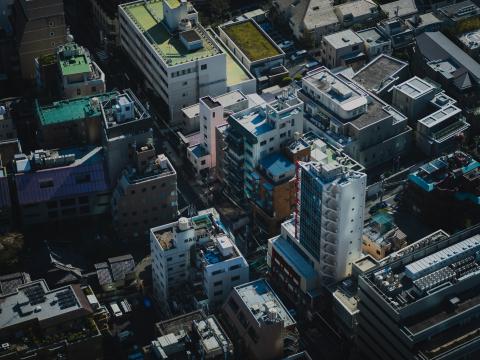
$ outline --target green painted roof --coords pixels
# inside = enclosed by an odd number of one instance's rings
[[[156,50],[158,54],[162,57],[167,64],[173,66],[203,58],[209,57],[220,53],[220,51],[211,41],[207,36],[204,30],[197,27],[194,28],[202,39],[203,47],[197,50],[189,51],[182,43],[178,35],[172,36],[167,29],[163,22],[163,5],[162,1],[168,1],[170,5],[179,0],[149,0],[146,2],[142,1],[121,5],[130,18]]]
[[[280,52],[265,35],[264,33],[257,28],[251,20],[249,20],[244,22],[231,24],[222,28],[231,39],[249,59],[251,62],[271,57],[282,54]]]
[[[179,5],[180,7],[180,1],[178,0],[164,0],[168,3],[169,7],[173,9],[178,7]]]
[[[86,73],[91,71],[90,66],[91,61],[90,57],[86,54],[84,49],[80,46],[75,43],[67,43],[59,49],[58,55],[58,59],[60,64],[62,75],[65,76],[77,74]],[[72,55],[68,56],[66,54],[70,52]]]
[[[93,109],[90,105],[90,99],[97,96],[102,101],[114,98],[118,95],[117,91],[111,92],[100,95],[95,95],[73,99],[55,102],[51,105],[41,107],[37,100],[35,106],[35,112],[42,126],[46,126],[84,119],[90,117],[100,116],[101,113],[99,109]]]

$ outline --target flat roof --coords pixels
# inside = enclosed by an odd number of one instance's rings
[[[36,100],[35,107],[35,112],[42,126],[47,126],[94,117],[101,115],[100,107],[92,107],[90,102],[92,98],[97,97],[101,101],[112,99],[118,95],[117,91],[101,94],[91,95],[91,96],[59,101],[47,106],[41,106]]]
[[[379,44],[390,41],[390,40],[381,33],[377,28],[373,27],[374,28],[370,28],[362,30],[356,32],[357,35],[367,43],[367,45],[370,45],[374,43]]]
[[[272,42],[263,31],[255,24],[253,20],[247,20],[242,22],[234,23],[223,26],[222,28],[229,37],[251,61],[255,61],[281,55],[282,53]]]
[[[414,0],[397,0],[389,3],[381,4],[380,7],[385,13],[387,13],[389,18],[393,18],[397,16],[400,17],[406,17],[411,16],[419,12],[417,8]]]
[[[76,43],[68,43],[59,48],[58,52],[58,60],[60,65],[61,71],[63,76],[66,76],[76,74],[87,73],[91,71],[90,64],[91,64],[91,60],[84,49]],[[72,56],[67,56],[66,52],[70,52]]]
[[[7,294],[0,297],[0,305],[2,309],[0,313],[0,328],[4,329],[13,326],[33,320],[36,320],[40,322],[68,314],[74,311],[83,310],[86,312],[91,312],[91,308],[87,305],[83,303],[74,289],[71,285],[51,290],[47,286],[44,280],[39,280],[24,284],[18,287],[14,293]]]
[[[217,44],[223,51],[226,55],[226,65],[227,71],[226,75],[227,79],[227,86],[232,86],[254,78],[243,66],[238,60],[231,52],[223,43],[219,37],[210,29],[206,31],[208,31],[212,37],[216,40]]]
[[[298,252],[281,234],[274,239],[271,240],[276,252],[277,250],[281,255],[289,264],[291,266],[303,276],[306,280],[315,278],[316,274],[315,270],[310,263],[306,261],[304,257],[300,254]]]
[[[223,94],[213,98],[214,100],[218,102],[226,109],[242,101],[248,100],[246,96],[239,90],[236,90]],[[196,104],[183,108],[182,111],[188,118],[193,118],[199,115],[200,110],[199,103]]]
[[[290,160],[280,153],[274,153],[268,155],[260,160],[258,161],[259,165],[270,175],[274,177],[278,177],[282,175],[294,172],[295,166]]]
[[[259,279],[255,281],[234,287],[234,291],[237,292],[245,305],[259,322],[268,319],[268,311],[274,311],[279,319],[283,320],[285,328],[296,323],[284,305],[265,279]]]
[[[433,85],[426,81],[416,76],[415,76],[396,86],[395,88],[412,98],[418,98],[436,88]]]
[[[334,48],[338,49],[356,44],[362,44],[363,42],[362,38],[353,31],[349,29],[341,31],[323,37],[323,40],[329,43]]]
[[[352,80],[353,80],[364,87],[369,90],[379,90],[393,81],[397,73],[408,66],[407,63],[384,54],[382,54],[371,61],[362,68],[353,76]]]
[[[193,29],[201,39],[203,46],[195,50],[188,50],[181,41],[178,35],[171,35],[163,21],[164,17],[163,10],[163,1],[167,1],[171,5],[172,1],[179,4],[179,0],[151,0],[145,1],[141,0],[136,2],[120,5],[132,21],[163,59],[167,65],[172,66],[213,56],[221,53],[220,49],[213,42],[205,30],[197,25]]]
[[[447,119],[457,115],[461,113],[461,109],[452,104],[440,109],[433,113],[419,120],[420,123],[429,128],[434,126],[446,120]]]

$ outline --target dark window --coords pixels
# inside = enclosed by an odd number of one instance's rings
[[[212,285],[217,286],[222,285],[222,281],[221,280],[219,281],[214,282],[214,284]]]
[[[78,203],[80,204],[84,204],[88,203],[88,196],[83,196],[78,198]]]
[[[223,291],[221,290],[214,292],[214,296],[217,296],[222,295]]]
[[[231,278],[232,283],[234,281],[236,281],[240,279],[240,276],[238,275]]]
[[[66,209],[62,211],[62,215],[65,216],[71,216],[76,214],[76,209],[74,208],[69,208],[71,209]]]
[[[219,274],[223,272],[223,270],[217,270],[213,272],[212,273],[213,277],[214,276]]]
[[[65,206],[72,206],[76,204],[74,203],[76,203],[74,198],[69,198],[71,199],[66,199],[60,200],[60,206],[64,207]]]
[[[229,271],[232,271],[240,268],[242,266],[240,265],[236,264],[238,265],[231,266],[229,269]]]
[[[49,188],[54,186],[54,183],[52,179],[46,179],[48,180],[43,180],[39,181],[39,184],[40,188]]]
[[[47,202],[47,207],[48,209],[52,209],[57,208],[58,204],[57,205],[57,201],[49,201],[51,202]]]
[[[90,182],[91,181],[91,177],[89,173],[85,173],[87,174],[79,174],[75,175],[75,180],[77,184],[81,184]]]
[[[266,140],[265,140],[261,142],[260,141],[260,146],[262,146],[266,144]]]
[[[90,211],[90,207],[88,206],[83,206],[79,208],[79,213],[82,214],[88,214]]]
[[[206,70],[207,68],[207,64],[203,64],[202,66],[201,64],[201,70]]]

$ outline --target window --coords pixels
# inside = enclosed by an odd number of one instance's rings
[[[222,270],[217,270],[213,272],[212,271],[212,276],[214,276],[222,273],[224,271]]]
[[[71,206],[75,205],[76,202],[74,198],[69,198],[71,199],[66,199],[60,200],[60,206],[64,207],[65,206]]]
[[[284,128],[286,125],[286,123],[283,123],[280,125],[280,129]]]
[[[231,278],[232,283],[233,282],[236,281],[240,279],[240,276],[238,275]]]
[[[81,95],[81,90],[79,87],[77,90],[77,95]]]
[[[206,70],[207,68],[207,64],[203,64],[202,66],[201,64],[201,70]]]
[[[286,135],[285,131],[284,133],[280,134],[280,138],[284,138]]]
[[[214,282],[213,286],[214,284],[214,286],[218,286],[222,285],[222,281],[221,280],[219,281]]]
[[[49,27],[54,27],[55,25],[54,21],[49,21]]]
[[[50,32],[50,36],[52,37],[56,34],[53,32],[54,31]]]
[[[83,197],[79,197],[78,200],[79,204],[84,204],[88,203],[88,196],[81,196]]]
[[[75,180],[77,184],[82,184],[87,183],[91,181],[91,177],[89,173],[84,173],[86,174],[79,174],[75,175]]]
[[[151,188],[151,190],[155,190],[156,189],[156,185],[153,185]]]
[[[48,179],[44,180],[40,180],[39,183],[40,188],[49,188],[54,186],[54,183],[52,179]]]
[[[221,296],[223,292],[224,291],[221,290],[214,292],[214,296]]]
[[[47,202],[47,208],[50,209],[57,208],[57,202],[55,201],[49,201],[51,202]]]
[[[269,143],[270,142],[274,141],[275,138],[273,137],[269,139]]]
[[[94,93],[97,91],[96,86],[92,86],[91,88],[91,92]],[[128,112],[128,109],[127,110]]]
[[[260,146],[263,146],[267,143],[265,139],[264,141],[260,142]]]
[[[201,165],[205,165],[206,164],[206,160],[202,160],[201,163]]]
[[[229,268],[229,271],[232,271],[240,268],[242,266],[238,264],[236,265],[234,265]]]

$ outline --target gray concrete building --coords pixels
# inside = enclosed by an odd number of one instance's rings
[[[424,246],[410,247],[401,250],[380,266],[368,271],[359,277],[359,293],[358,344],[362,352],[370,359],[477,359],[480,351],[479,318],[479,306],[480,296],[478,290],[480,279],[479,251],[480,247],[480,228],[478,225],[439,240],[430,242]]]

